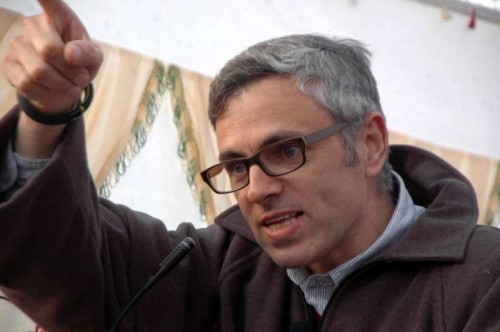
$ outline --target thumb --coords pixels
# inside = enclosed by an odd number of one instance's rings
[[[103,58],[103,53],[100,47],[96,43],[89,40],[77,40],[66,43],[64,49],[64,58],[67,63],[73,66],[80,67],[86,67],[95,65],[101,63]]]
[[[95,75],[97,71],[103,60],[103,53],[100,47],[95,43],[91,41],[87,40],[78,40],[69,42],[65,45],[64,52],[64,58],[67,63],[73,66],[78,67],[83,67],[87,69],[92,79]]]

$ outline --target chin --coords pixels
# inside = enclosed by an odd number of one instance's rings
[[[306,267],[308,266],[310,262],[306,259],[290,252],[287,253],[283,254],[274,253],[270,254],[269,254],[271,258],[276,264],[282,268],[295,268]]]

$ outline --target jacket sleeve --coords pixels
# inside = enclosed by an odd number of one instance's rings
[[[29,180],[25,186],[18,190],[6,201],[0,205],[0,283],[2,290],[12,302],[47,330],[70,330],[64,320],[84,329],[90,326],[100,327],[103,321],[103,293],[102,270],[98,263],[102,238],[97,207],[98,202],[86,162],[82,120],[69,124],[62,142],[58,147],[51,162],[36,176]],[[13,111],[1,120],[0,131],[3,139],[14,132],[18,113]],[[76,295],[67,291],[68,289],[93,290],[87,293],[83,291]]]
[[[167,232],[163,223],[148,216],[98,198],[87,164],[84,140],[84,125],[81,119],[68,125],[61,141],[48,165],[7,200],[0,204],[0,287],[10,300],[47,331],[102,331],[110,327],[124,305],[138,290],[172,248],[186,236],[191,236],[201,243],[212,243],[215,236],[224,237],[220,230],[199,232],[189,225],[184,225],[174,232]],[[221,254],[214,250],[207,254],[198,249],[175,272],[170,274],[152,293],[144,296],[141,305],[124,320],[122,327],[141,326],[141,330],[150,322],[154,322],[156,328],[168,329],[167,324],[186,324],[185,311],[189,306],[184,302],[196,295],[199,305],[215,306],[214,287],[207,287],[215,277],[210,273],[218,269]],[[0,121],[0,137],[2,146],[15,129],[18,114],[14,110]],[[192,275],[204,275],[203,282],[192,282]],[[193,287],[199,293],[192,293],[188,287],[188,279]],[[169,312],[171,319],[164,318]]]

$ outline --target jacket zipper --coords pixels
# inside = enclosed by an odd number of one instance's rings
[[[318,321],[313,317],[314,313],[310,312],[315,309],[313,307],[308,304],[302,291],[300,291],[301,296],[304,306],[307,320],[309,323],[309,330],[311,331],[315,331],[319,332],[319,321]]]

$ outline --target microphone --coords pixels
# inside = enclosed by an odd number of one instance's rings
[[[159,265],[159,267],[156,273],[150,277],[140,290],[136,294],[127,304],[118,317],[115,321],[109,332],[114,332],[125,315],[139,299],[143,295],[160,279],[167,275],[196,245],[196,243],[191,237],[186,237],[182,242],[177,245],[174,249]]]
[[[155,280],[153,283],[165,276],[196,246],[196,242],[190,237],[186,237],[178,246],[160,263],[158,272],[153,276]]]

